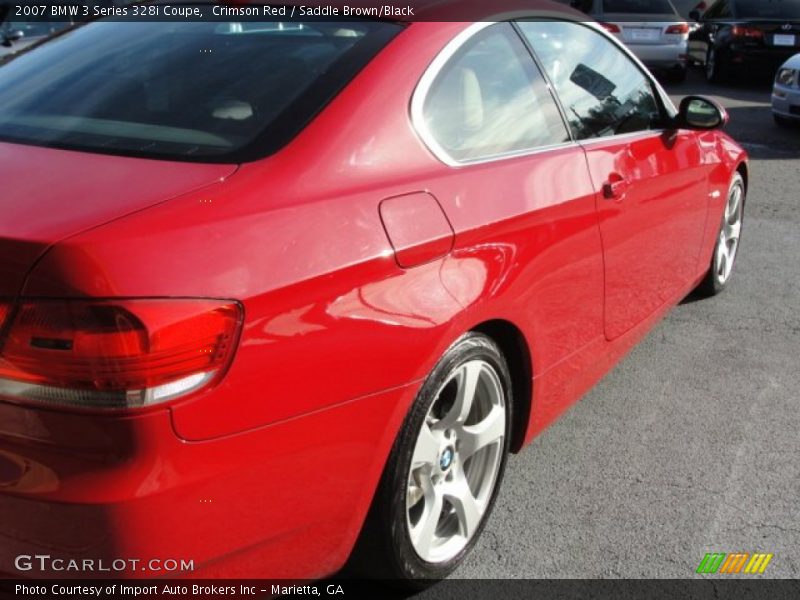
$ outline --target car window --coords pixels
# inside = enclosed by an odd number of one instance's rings
[[[603,0],[603,9],[604,13],[649,14],[676,14],[675,9],[668,0]]]
[[[80,26],[0,65],[0,136],[2,140],[93,152],[210,162],[237,162],[259,158],[284,146],[384,46],[403,28],[396,23],[369,21],[294,22],[290,24],[210,22],[114,22],[101,20]]]
[[[704,15],[704,19],[719,19],[731,17],[730,5],[728,0],[720,0],[712,5]]]
[[[735,9],[737,18],[744,19],[777,19],[781,20],[800,19],[800,0],[737,0],[735,3]]]
[[[521,29],[530,42],[553,83],[566,111],[573,133],[577,139],[587,139],[657,129],[663,125],[663,117],[650,80],[618,47],[592,28],[578,23],[555,21],[526,21],[520,23]]]
[[[509,23],[500,23],[485,28],[460,48],[436,76],[424,101],[423,116],[425,126],[439,145],[453,158],[459,161],[470,161],[562,143],[569,141],[569,133],[543,76],[538,70],[527,48]]]

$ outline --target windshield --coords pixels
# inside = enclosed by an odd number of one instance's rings
[[[603,0],[603,7],[604,13],[621,13],[644,14],[657,14],[661,15],[668,14],[674,14],[677,12],[668,0]]]
[[[218,22],[139,23],[98,21],[66,32],[0,66],[0,140],[97,152],[211,162],[238,162],[266,156],[286,143],[401,29],[399,25],[381,22],[238,23]]]
[[[739,0],[736,4],[736,17],[742,19],[776,19],[780,20],[793,19],[800,19],[800,0]]]

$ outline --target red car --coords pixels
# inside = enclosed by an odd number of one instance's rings
[[[515,20],[503,21],[486,2],[474,23],[370,20],[276,23],[224,22],[119,23],[100,20],[67,32],[0,66],[0,323],[0,571],[23,577],[182,575],[319,578],[350,564],[356,573],[413,580],[445,577],[463,560],[487,522],[509,452],[517,452],[595,384],[667,311],[697,286],[711,295],[727,286],[738,248],[748,176],[747,156],[721,129],[728,117],[716,103],[693,96],[677,108],[642,65],[610,35],[560,4],[512,0],[502,6]]]

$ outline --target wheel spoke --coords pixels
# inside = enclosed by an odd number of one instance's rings
[[[443,505],[443,495],[440,488],[429,481],[422,486],[424,486],[425,504],[423,514],[417,526],[411,530],[412,540],[418,552],[427,555],[430,553],[435,537],[436,530],[440,521]]]
[[[731,275],[734,265],[738,248],[738,240],[733,239],[729,241],[727,252],[727,257],[726,266],[727,270],[726,275],[728,278]]]
[[[455,400],[452,406],[448,412],[436,425],[436,429],[448,429],[465,422],[471,410],[476,394],[478,382],[480,378],[483,367],[483,363],[479,361],[472,361],[463,365],[456,375],[457,390]]]
[[[743,193],[741,187],[737,186],[732,190],[726,211],[726,219],[729,223],[734,219],[739,222],[739,213],[741,201]]]
[[[482,512],[470,488],[466,478],[462,473],[452,482],[446,485],[443,492],[444,497],[453,507],[457,516],[461,533],[464,537],[469,538],[475,533],[481,520]]]
[[[741,221],[737,220],[732,223],[726,222],[724,226],[725,232],[725,236],[728,241],[738,241],[741,231]]]
[[[718,275],[722,275],[725,264],[727,260],[727,245],[725,236],[723,231],[720,237],[717,248],[716,255],[716,268]]]
[[[438,457],[440,444],[426,421],[423,425],[417,440],[412,459],[412,470],[425,465],[435,465],[438,461]]]
[[[474,425],[461,427],[458,431],[459,448],[458,449],[460,457],[464,460],[472,456],[480,450],[494,443],[500,442],[503,438],[505,434],[505,412],[499,407],[495,406],[482,421]]]

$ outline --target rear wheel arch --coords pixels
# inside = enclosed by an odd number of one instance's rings
[[[472,328],[472,331],[484,334],[493,340],[499,347],[507,362],[512,384],[512,400],[514,407],[512,414],[512,437],[510,449],[514,454],[521,450],[525,439],[532,408],[533,366],[529,344],[523,332],[515,325],[509,321],[501,319],[496,319],[484,322]]]

